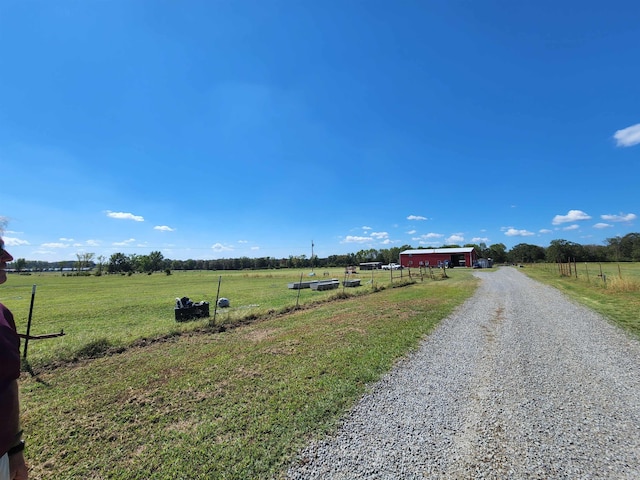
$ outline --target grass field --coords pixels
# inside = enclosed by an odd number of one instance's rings
[[[419,280],[406,285],[406,279],[394,278],[392,289],[388,272],[374,272],[373,284],[353,290],[354,297],[330,299],[337,291],[321,292],[301,291],[300,303],[308,307],[282,314],[267,314],[271,310],[295,305],[298,290],[289,290],[286,282],[299,280],[300,272],[238,273],[223,276],[221,291],[235,305],[218,320],[231,323],[245,311],[265,313],[245,325],[215,334],[204,320],[177,325],[172,314],[174,297],[184,295],[196,300],[215,299],[218,275],[211,273],[118,277],[11,277],[1,290],[1,300],[14,310],[23,330],[28,310],[32,282],[38,284],[34,320],[35,334],[65,329],[66,337],[32,342],[29,350],[36,376],[24,373],[21,380],[22,415],[33,479],[138,479],[213,478],[236,479],[279,477],[296,452],[311,439],[335,427],[339,419],[376,379],[417,345],[421,338],[474,291],[476,282],[469,270],[453,269],[445,281]],[[127,346],[119,353],[50,368],[57,355],[65,356],[98,339]],[[161,338],[143,346],[135,337]]]
[[[308,289],[296,290],[288,289],[288,283],[299,281],[302,272],[293,270],[270,270],[266,271],[219,272],[205,271],[177,272],[169,276],[159,273],[152,275],[139,274],[128,276],[114,275],[78,277],[64,277],[59,274],[10,275],[8,282],[0,288],[0,301],[11,307],[20,332],[25,332],[28,318],[33,284],[37,285],[32,320],[31,334],[57,333],[64,329],[66,335],[58,339],[29,342],[28,359],[34,369],[49,364],[98,354],[102,351],[125,347],[143,338],[153,338],[202,328],[210,323],[212,319],[176,323],[174,313],[175,298],[186,296],[195,301],[209,301],[212,318],[219,281],[220,296],[230,298],[231,308],[217,309],[216,324],[232,324],[244,318],[258,317],[289,310],[297,304],[305,306],[324,301],[344,291],[343,289],[319,292]],[[362,287],[344,289],[348,295],[359,295],[401,280],[399,272],[394,272],[393,280],[388,272],[361,272]],[[319,272],[315,279],[344,278],[343,268]],[[304,273],[303,280],[311,279]],[[405,270],[402,277],[408,278]]]

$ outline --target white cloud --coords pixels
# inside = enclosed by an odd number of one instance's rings
[[[565,227],[563,227],[562,231],[568,231],[575,230],[579,229],[579,225],[575,224]]]
[[[388,232],[373,232],[370,234],[372,238],[377,239],[383,239],[388,238],[389,235]]]
[[[12,237],[3,237],[6,246],[22,246],[29,245],[31,244],[27,241]]]
[[[552,230],[548,229],[541,229],[540,228],[539,233],[543,234],[547,234],[552,233]]]
[[[363,243],[371,241],[371,237],[354,236],[348,235],[350,236],[346,236],[344,242],[347,243]]]
[[[118,219],[132,220],[138,222],[143,222],[144,218],[141,216],[135,215],[131,213],[107,211],[107,216],[111,218]]]
[[[594,226],[594,228],[599,229],[609,228],[613,226],[608,224],[600,222],[601,223],[596,223]]]
[[[392,244],[393,242],[393,241],[387,238],[386,240],[385,238],[385,240],[381,242],[381,244],[386,245]]]
[[[406,234],[412,235],[416,233],[416,230],[411,230],[405,233],[408,233]]]
[[[453,234],[447,238],[446,241],[447,244],[456,244],[464,242],[464,236],[461,234]]]
[[[234,250],[233,247],[222,245],[224,244],[218,243],[216,243],[210,247],[217,252],[228,251],[232,251]]]
[[[86,246],[92,247],[96,247],[100,245],[100,242],[96,240],[90,239],[85,242],[86,244]]]
[[[515,236],[531,236],[535,235],[535,233],[522,229],[519,230],[512,227],[508,227],[508,228],[502,230],[504,231],[506,236],[514,237]]]
[[[415,220],[420,221],[427,220],[427,218],[423,216],[413,215],[409,215],[407,218],[407,220]]]
[[[58,239],[62,242],[72,242],[75,240],[72,238],[60,238]]]
[[[626,214],[621,213],[618,215],[609,215],[611,214],[604,215],[600,215],[603,220],[614,222],[629,222],[634,220],[638,218],[637,217],[636,215],[632,213]]]
[[[238,240],[238,243],[243,244],[245,244],[250,243],[246,240]]]
[[[559,225],[559,224],[591,219],[592,217],[586,213],[580,210],[571,210],[565,215],[557,215],[553,218],[552,223],[554,225]]]
[[[175,229],[165,225],[161,225],[163,226],[153,226],[154,230],[162,231],[167,232],[171,232],[175,231]]]
[[[489,242],[489,238],[485,237],[475,237],[471,239],[472,244],[473,243],[485,243]]]
[[[367,226],[363,226],[362,229],[366,231],[367,230],[372,230],[372,227]]]
[[[130,239],[119,242],[115,242],[111,244],[114,246],[128,246],[136,241],[134,238],[130,238]]]
[[[615,132],[614,137],[617,143],[617,146],[624,147],[628,147],[640,144],[640,123],[633,125]]]
[[[260,247],[258,246],[253,246],[249,248],[253,251],[257,251],[260,250]]]
[[[57,242],[53,242],[49,243],[45,243],[41,245],[41,247],[48,248],[66,248],[70,246],[71,245],[67,243]]]

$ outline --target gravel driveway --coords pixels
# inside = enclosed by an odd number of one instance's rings
[[[495,272],[476,272],[482,283],[475,295],[439,326],[418,349],[379,382],[357,404],[335,436],[307,448],[289,472],[291,479],[362,479],[484,478],[503,479],[591,478],[640,479],[640,343],[626,335],[597,314],[568,300],[558,291],[531,280],[515,268],[504,267]]]

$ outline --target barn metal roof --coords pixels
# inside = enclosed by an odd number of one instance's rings
[[[444,254],[469,253],[473,251],[475,247],[465,247],[461,248],[447,248],[425,249],[415,249],[402,251],[400,254],[402,255],[423,254]]]

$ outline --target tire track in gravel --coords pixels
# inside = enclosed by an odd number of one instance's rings
[[[640,478],[640,343],[613,326],[597,314],[568,300],[558,291],[534,281],[515,268],[501,268],[495,272],[475,272],[482,282],[476,293],[428,337],[418,349],[372,387],[350,413],[335,436],[309,446],[289,472],[289,479],[416,479],[433,478],[452,479]]]

